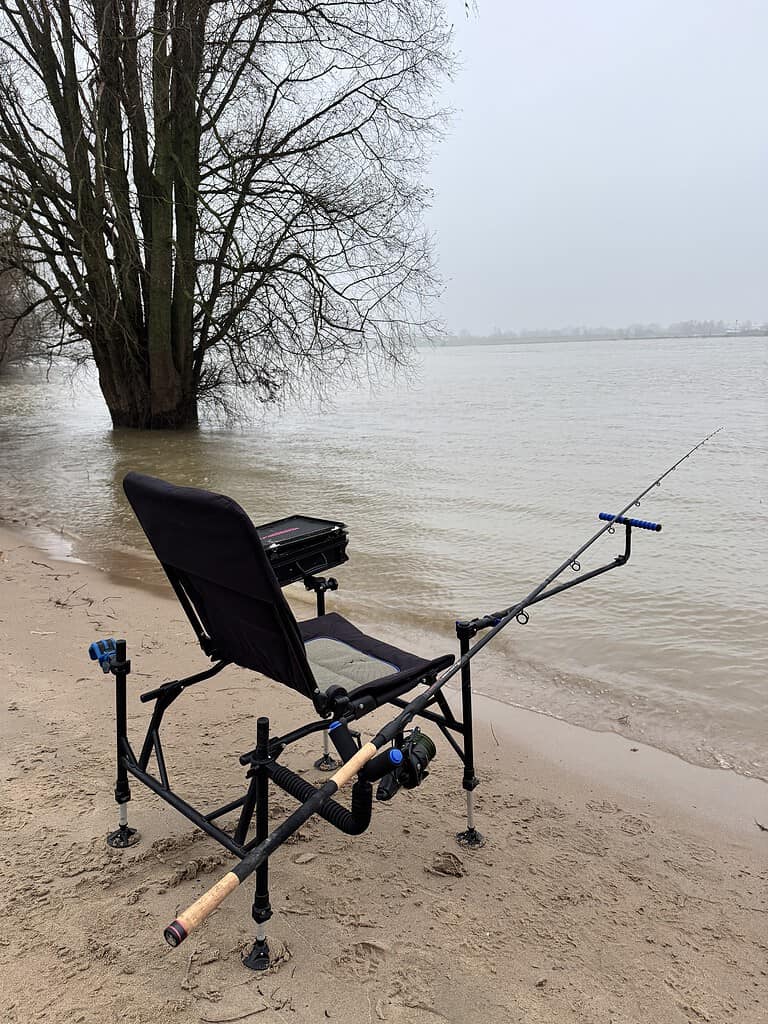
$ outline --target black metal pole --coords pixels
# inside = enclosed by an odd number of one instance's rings
[[[257,927],[257,933],[254,945],[243,961],[244,965],[253,970],[266,970],[269,966],[269,949],[266,939],[265,925],[272,915],[269,896],[269,864],[267,858],[256,869],[256,883],[252,911],[252,915]],[[267,767],[270,758],[269,751],[269,719],[261,716],[257,721],[257,735],[256,762],[254,768],[256,784],[256,836],[257,844],[261,844],[269,835],[269,814],[268,799],[269,777]]]
[[[128,827],[127,804],[131,798],[125,750],[127,742],[127,677],[130,672],[131,666],[126,654],[126,641],[121,639],[116,641],[114,659],[109,669],[115,678],[116,759],[116,781],[114,793],[119,810],[119,820],[118,829],[107,835],[107,844],[111,847],[120,849],[136,844],[140,838],[137,830]]]
[[[461,669],[462,716],[464,731],[464,767],[462,785],[466,793],[467,809],[467,829],[456,834],[457,841],[462,845],[473,848],[484,846],[485,839],[476,829],[474,823],[474,791],[480,781],[475,775],[472,707],[471,670],[469,659],[465,659],[468,652],[470,639],[474,634],[470,625],[459,621],[456,626],[460,649],[460,659],[464,659]]]
[[[314,589],[316,596],[317,617],[326,615],[326,608],[325,593],[327,589],[334,590],[339,586],[334,578],[330,578],[309,576],[305,578],[304,582],[306,589]],[[331,755],[327,730],[324,730],[322,738],[323,742],[323,751],[321,756],[315,761],[313,766],[319,771],[328,772],[334,771],[341,763]]]

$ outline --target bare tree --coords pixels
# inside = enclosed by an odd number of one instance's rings
[[[333,373],[360,355],[398,361],[416,332],[428,327],[428,307],[435,285],[429,240],[420,223],[429,195],[421,183],[424,161],[442,120],[432,98],[449,64],[449,35],[436,0],[0,0],[0,212],[10,216],[16,241],[0,268],[17,269],[17,256],[61,325],[60,349],[90,347],[114,425],[172,428],[197,423],[198,400],[243,385],[265,399],[277,396],[303,372]]]

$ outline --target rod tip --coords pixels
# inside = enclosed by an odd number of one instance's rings
[[[164,937],[169,946],[176,948],[185,940],[188,934],[181,922],[178,919],[173,921],[170,925],[165,928],[164,933]]]

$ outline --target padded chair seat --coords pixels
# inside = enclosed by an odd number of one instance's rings
[[[313,619],[298,623],[308,660],[319,688],[324,692],[332,685],[343,686],[351,695],[387,691],[388,695],[395,689],[400,693],[406,692],[429,670],[436,674],[454,661],[452,654],[433,660],[424,659],[367,635],[337,613],[330,613]]]
[[[348,690],[364,683],[369,683],[384,676],[392,674],[393,666],[385,662],[367,655],[341,641],[325,637],[318,637],[305,644],[308,660],[319,689],[325,693],[331,685],[339,685]]]

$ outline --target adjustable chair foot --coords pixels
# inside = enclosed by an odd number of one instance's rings
[[[268,969],[270,965],[270,956],[268,944],[266,940],[256,939],[252,948],[249,953],[242,958],[242,962],[244,966],[251,970],[260,971],[264,971]]]
[[[456,834],[456,839],[459,845],[465,848],[475,849],[483,847],[486,841],[485,837],[472,826],[466,830]]]
[[[137,829],[128,827],[127,825],[121,825],[118,829],[108,834],[106,841],[109,847],[119,849],[124,849],[136,845],[140,840],[141,836]]]
[[[474,778],[464,785],[466,785],[467,830],[456,834],[456,839],[459,845],[465,848],[474,849],[480,848],[484,846],[486,841],[484,836],[478,832],[474,825],[474,789],[478,783],[478,779]]]
[[[323,731],[323,753],[321,757],[313,763],[314,768],[324,772],[330,772],[334,771],[341,766],[341,762],[332,757],[330,753],[328,737],[327,731]]]
[[[328,753],[326,753],[314,762],[313,768],[325,772],[331,772],[340,767],[340,762],[335,759]]]
[[[117,849],[124,849],[137,844],[141,837],[139,831],[128,826],[127,802],[123,802],[118,805],[119,809],[119,825],[118,829],[108,834],[106,841],[108,846]]]

